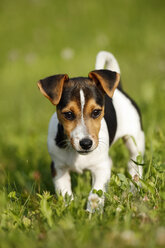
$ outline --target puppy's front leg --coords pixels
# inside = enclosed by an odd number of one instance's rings
[[[92,167],[91,171],[92,175],[92,189],[89,195],[88,200],[87,207],[87,211],[92,212],[93,212],[97,209],[101,209],[102,211],[104,204],[104,195],[100,196],[96,193],[93,191],[96,190],[96,191],[100,190],[104,193],[106,190],[106,188],[110,179],[111,169],[112,162],[110,158],[107,159],[107,160],[93,167]]]
[[[61,194],[64,198],[66,194],[72,197],[70,198],[73,199],[73,196],[71,188],[71,180],[68,168],[62,167],[64,168],[59,168],[56,166],[55,170],[56,172],[53,178],[53,180],[56,192],[59,194]]]

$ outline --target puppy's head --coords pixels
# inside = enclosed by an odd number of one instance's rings
[[[112,97],[115,89],[118,85],[120,79],[120,75],[118,73],[107,70],[96,70],[91,72],[90,72],[87,78],[82,77],[69,79],[67,74],[53,76],[43,79],[38,82],[38,86],[43,95],[47,97],[55,106],[56,104],[58,118],[64,129],[64,132],[75,150],[82,154],[86,154],[94,150],[98,146],[99,140],[99,132],[101,124],[101,120],[104,115],[104,95],[106,94],[110,97]]]

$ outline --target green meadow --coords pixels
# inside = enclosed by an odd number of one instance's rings
[[[154,1],[134,0],[74,0],[0,0],[0,7],[0,248],[40,248],[44,247],[90,248],[101,247],[105,248],[116,247],[165,247],[165,27],[165,2],[161,0]],[[72,173],[72,183],[75,200],[66,205],[61,197],[56,197],[50,174],[50,160],[47,150],[47,132],[49,120],[56,108],[46,99],[42,96],[37,87],[37,80],[54,74],[67,73],[70,77],[87,76],[90,71],[94,69],[96,54],[101,50],[106,50],[112,52],[120,64],[123,87],[131,97],[137,101],[142,113],[144,130],[146,137],[146,150],[144,160],[144,175],[141,185],[133,195],[130,191],[130,180],[126,171],[126,167],[129,155],[120,139],[110,150],[114,163],[103,213],[88,214],[85,210],[86,203],[90,187],[91,177],[89,171],[81,175]]]

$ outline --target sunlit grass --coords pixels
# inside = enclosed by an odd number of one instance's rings
[[[164,11],[165,5],[163,1],[110,1],[106,0],[100,1],[70,1],[66,0],[62,1],[25,0],[7,1],[2,0],[0,4],[0,38],[1,42],[0,51],[0,119],[1,123],[0,136],[0,247],[62,247],[161,247],[165,246],[165,155],[164,151],[165,137],[164,115],[165,83]],[[48,122],[55,109],[39,92],[36,84],[39,79],[57,73],[67,73],[71,76],[85,76],[94,69],[95,57],[99,50],[107,50],[113,52],[120,64],[124,89],[136,100],[141,109],[146,137],[146,149],[144,161],[144,176],[141,188],[133,195],[129,189],[129,180],[126,170],[128,155],[122,141],[118,141],[110,151],[114,163],[111,180],[106,197],[104,212],[89,215],[85,210],[91,179],[90,173],[86,172],[82,175],[72,174],[72,183],[75,200],[66,206],[62,199],[55,196],[50,173],[50,159],[48,155],[46,142]]]

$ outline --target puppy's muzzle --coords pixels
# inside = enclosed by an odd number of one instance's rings
[[[84,151],[88,151],[92,146],[93,145],[93,141],[92,140],[88,138],[83,138],[85,139],[80,140],[79,144],[80,146]]]

